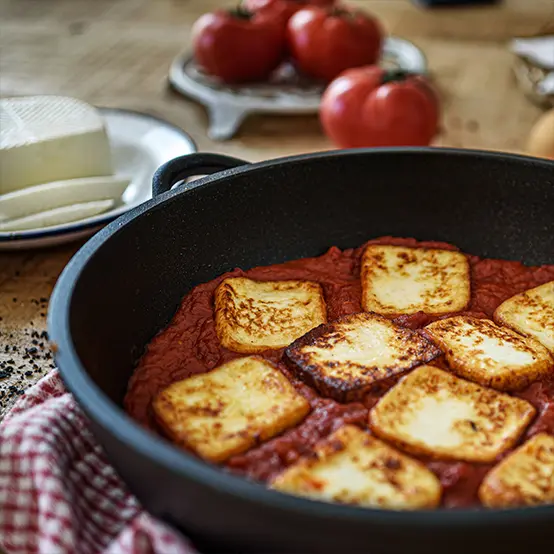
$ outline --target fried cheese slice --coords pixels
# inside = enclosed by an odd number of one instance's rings
[[[370,507],[403,510],[433,508],[440,503],[442,488],[439,479],[420,462],[402,453],[353,425],[345,425],[315,446],[315,455],[301,459],[275,478],[271,484],[272,488],[282,492],[328,502],[335,502]]]
[[[425,329],[443,351],[449,366],[458,375],[472,381],[504,391],[521,390],[536,380],[554,371],[554,360],[547,349],[535,339],[522,336],[509,328],[496,325],[493,321],[466,316],[455,316],[429,324]]]
[[[380,315],[369,313],[359,313],[346,316],[333,322],[319,327],[293,343],[285,352],[285,359],[295,374],[301,379],[324,395],[344,402],[358,399],[378,382],[430,361],[440,355],[441,351],[427,339],[414,331],[396,325]]]
[[[461,311],[466,308],[470,301],[470,270],[468,260],[464,254],[456,251],[383,245],[369,245],[365,250],[361,261],[362,305],[365,311],[388,315],[411,314],[419,311],[432,314],[441,314]]]
[[[535,408],[528,402],[461,379],[434,366],[422,366],[409,374],[385,394],[370,412],[369,419],[371,429],[378,436],[409,452],[426,455],[439,459],[452,459],[473,462],[491,462],[500,454],[515,444],[535,414]]]
[[[228,362],[207,373],[199,374],[175,383],[159,393],[153,401],[153,410],[157,421],[168,436],[177,444],[184,446],[197,453],[200,457],[213,462],[221,462],[234,455],[245,451],[258,443],[269,439],[301,421],[310,411],[309,403],[277,368],[267,361],[257,356],[250,356]]]
[[[554,437],[545,433],[536,435],[509,455],[486,475],[479,489],[479,497],[485,506],[493,508],[504,508],[528,505],[537,505],[547,503],[554,503]]]
[[[494,318],[497,322],[510,327],[521,333],[535,338],[554,354],[554,280],[514,296],[502,303],[495,311]]]
[[[317,283],[297,280],[281,281],[256,281],[241,277],[224,279],[215,292],[215,314],[216,330],[222,345],[230,350],[241,353],[258,353],[265,350],[283,348],[299,337],[326,321],[326,306],[321,286]]]

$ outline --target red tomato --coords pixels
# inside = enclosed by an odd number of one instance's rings
[[[375,63],[380,55],[383,33],[380,25],[376,19],[360,11],[349,11],[342,8],[331,8],[310,7],[300,10],[289,20],[287,34],[289,48],[298,68],[306,74],[315,78],[330,81],[347,69]]]
[[[422,77],[395,70],[387,71],[377,66],[370,66],[346,71],[331,83],[323,95],[320,111],[320,117],[325,133],[341,148],[392,146],[423,146],[429,144],[438,131],[439,121],[439,105],[438,98],[430,84]]]
[[[297,11],[309,5],[326,6],[334,5],[335,0],[243,0],[242,4],[248,11],[255,12],[265,10],[269,11],[277,17],[282,17],[285,24]]]
[[[262,13],[252,13],[242,10],[230,11],[218,10],[203,15],[195,22],[192,32],[195,59],[206,72],[220,78],[225,82],[234,83],[261,80],[265,79],[279,65],[283,58],[286,44],[283,26],[279,20]]]

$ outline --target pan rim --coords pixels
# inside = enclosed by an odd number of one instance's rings
[[[200,187],[215,185],[222,180],[235,175],[308,160],[391,154],[398,155],[426,155],[466,157],[471,159],[485,158],[529,164],[554,171],[554,161],[515,154],[490,151],[424,147],[420,148],[389,148],[341,150],[298,155],[246,165],[216,173],[198,180],[193,188],[187,190],[175,189],[162,194],[124,214],[90,239],[75,255],[63,271],[55,287],[49,306],[48,325],[50,340],[57,345],[55,359],[64,382],[86,414],[101,426],[109,429],[117,440],[154,463],[194,481],[205,487],[252,504],[319,520],[337,520],[362,523],[367,521],[387,527],[392,526],[439,528],[448,527],[480,528],[495,524],[524,524],[535,520],[554,517],[554,505],[500,509],[475,508],[404,512],[355,507],[316,501],[272,491],[265,486],[231,474],[187,454],[160,437],[143,428],[107,397],[93,381],[76,353],[70,331],[70,309],[74,289],[88,262],[111,236],[121,231],[133,220],[170,199]]]

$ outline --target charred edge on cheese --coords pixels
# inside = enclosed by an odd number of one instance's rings
[[[359,400],[366,394],[379,388],[382,383],[398,375],[400,371],[408,371],[419,365],[427,363],[442,355],[442,350],[426,337],[412,330],[394,325],[390,320],[378,314],[367,312],[347,315],[327,324],[320,325],[295,341],[285,350],[283,358],[287,366],[299,379],[325,396],[331,397],[340,402],[350,402]],[[327,347],[319,342],[321,338],[328,334],[332,333],[329,339],[339,337],[342,331],[339,326],[342,322],[347,322],[354,317],[364,315],[375,318],[394,326],[407,338],[420,338],[419,348],[407,346],[402,355],[398,358],[399,362],[406,361],[413,357],[414,361],[401,369],[396,366],[384,367],[385,375],[379,381],[369,384],[364,379],[354,379],[347,381],[326,375],[324,370],[320,366],[331,368],[336,367],[342,363],[329,361],[324,363],[312,364],[308,362],[309,357],[301,352],[301,348],[306,346]],[[351,363],[349,367],[358,368],[362,374],[371,374],[378,367]],[[328,344],[327,349],[332,349],[333,344]]]

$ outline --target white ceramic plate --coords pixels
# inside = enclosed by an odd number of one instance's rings
[[[206,106],[209,116],[209,124],[208,135],[215,140],[227,140],[234,135],[247,115],[256,112],[290,114],[299,114],[314,113],[318,111],[324,85],[299,75],[290,64],[286,63],[277,68],[267,82],[230,86],[202,72],[189,52],[178,55],[173,61],[169,73],[169,81],[174,89]],[[380,63],[383,67],[401,69],[412,73],[425,74],[427,70],[427,63],[423,52],[411,42],[397,37],[387,37],[384,42]]]
[[[152,176],[159,166],[175,157],[195,152],[196,146],[190,136],[180,129],[164,121],[149,115],[126,110],[101,108],[99,110],[105,121],[110,141],[116,175],[129,178],[130,182],[122,197],[123,202],[111,210],[96,216],[65,224],[34,230],[15,232],[0,232],[0,250],[14,250],[47,247],[89,237],[105,225],[123,213],[151,198]]]

